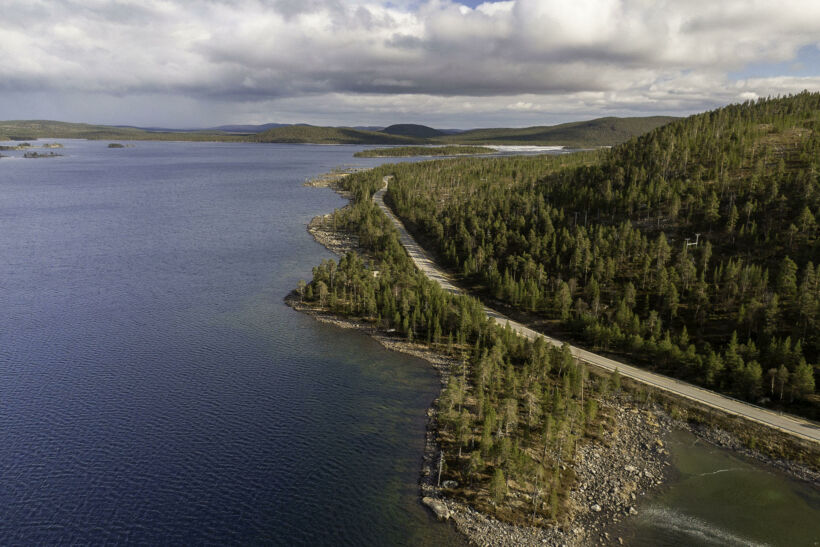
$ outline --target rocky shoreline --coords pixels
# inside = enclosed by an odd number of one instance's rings
[[[430,456],[435,454],[435,412],[429,413],[432,428],[428,429],[426,453],[421,482],[423,501],[439,518],[448,519],[475,545],[490,546],[547,545],[551,546],[603,544],[616,543],[621,539],[609,534],[608,527],[638,513],[634,506],[637,498],[662,485],[670,472],[671,463],[662,438],[671,430],[668,418],[654,409],[648,410],[639,409],[628,395],[621,393],[610,397],[601,409],[612,413],[619,430],[608,433],[603,443],[586,443],[580,447],[573,467],[576,474],[576,483],[571,492],[570,499],[571,522],[568,526],[547,528],[509,525],[483,514],[463,503],[442,497],[441,489],[436,488],[432,481],[433,460]]]
[[[320,322],[330,324],[347,329],[353,329],[368,334],[387,349],[403,353],[426,360],[437,370],[443,387],[449,378],[450,368],[458,362],[454,359],[434,351],[423,345],[412,343],[385,331],[370,323],[346,318],[327,312],[322,308],[311,306],[300,301],[299,295],[293,291],[285,298],[285,302],[295,310],[309,315]]]
[[[345,197],[350,197],[338,186],[340,181],[351,174],[368,170],[368,168],[354,167],[339,167],[329,172],[305,181],[304,186],[318,188],[331,188]]]
[[[358,238],[354,235],[332,230],[332,213],[320,216],[314,217],[309,223],[307,228],[309,233],[313,236],[316,241],[338,256],[342,256],[348,252],[359,248],[359,243]]]
[[[639,498],[659,488],[668,481],[673,469],[669,452],[665,448],[665,436],[674,429],[684,429],[713,444],[739,452],[776,467],[799,479],[818,482],[820,475],[804,465],[771,458],[747,448],[732,434],[713,426],[692,424],[681,419],[673,419],[658,403],[640,404],[630,393],[620,391],[608,396],[601,404],[601,411],[609,414],[615,427],[603,433],[600,442],[588,442],[579,447],[576,459],[572,464],[577,479],[570,493],[568,525],[550,527],[518,526],[505,523],[477,511],[465,503],[447,497],[446,492],[437,485],[435,469],[441,452],[435,436],[438,429],[435,400],[429,409],[423,462],[419,481],[422,501],[440,520],[449,520],[473,545],[490,546],[619,544],[623,541],[607,530],[637,514],[636,504]],[[319,321],[366,332],[388,349],[405,353],[427,360],[438,372],[442,388],[447,384],[451,368],[457,361],[422,344],[410,343],[367,322],[351,320],[302,303],[297,293],[293,291],[285,301],[295,309],[309,314]],[[311,219],[307,229],[316,240],[337,255],[360,250],[356,236],[333,230],[331,214]],[[335,176],[310,181],[305,185],[335,187],[344,175],[336,172]]]

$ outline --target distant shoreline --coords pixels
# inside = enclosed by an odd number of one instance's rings
[[[414,146],[370,149],[357,152],[353,154],[354,157],[361,158],[383,158],[406,157],[432,157],[455,156],[477,156],[494,154],[498,151],[493,148],[482,146],[452,145],[444,146]]]
[[[20,120],[0,121],[0,140],[23,140],[77,138],[89,140],[104,140],[230,142],[334,145],[388,145],[407,146],[452,145],[475,146],[493,145],[512,146],[565,146],[575,148],[591,148],[615,145],[648,132],[677,118],[662,116],[622,118],[611,117],[572,122],[551,126],[472,129],[456,132],[439,130],[418,124],[399,124],[377,130],[360,127],[327,127],[304,124],[268,124],[257,126],[242,126],[245,131],[230,131],[219,127],[199,130],[184,130],[72,123],[49,120]]]

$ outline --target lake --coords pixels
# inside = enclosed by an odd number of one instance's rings
[[[70,543],[352,545],[463,545],[451,526],[438,522],[419,504],[417,482],[421,466],[426,410],[439,390],[437,376],[424,361],[385,350],[366,335],[319,323],[286,307],[281,299],[322,260],[332,256],[304,230],[309,219],[345,204],[332,190],[302,187],[303,181],[340,165],[373,166],[386,160],[351,157],[360,146],[137,142],[127,149],[107,149],[107,142],[64,141],[63,157],[42,159],[0,158],[0,544]],[[639,514],[619,529],[627,543],[635,545],[816,544],[820,514],[818,490],[677,433],[668,445],[676,460],[678,479],[638,505]]]
[[[387,351],[366,336],[324,325],[285,306],[281,299],[322,260],[332,256],[304,230],[309,218],[345,204],[334,192],[301,187],[304,180],[342,164],[375,165],[380,161],[351,158],[362,147],[138,142],[131,148],[107,150],[105,142],[65,141],[64,157],[43,159],[0,158],[0,544],[129,542],[136,543],[447,545],[460,543],[453,529],[432,519],[417,500],[426,410],[438,392],[437,375],[424,361]]]

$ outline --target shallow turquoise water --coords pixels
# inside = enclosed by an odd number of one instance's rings
[[[639,514],[627,521],[620,531],[629,546],[674,546],[681,545],[704,546],[748,546],[752,545],[803,546],[820,545],[820,490],[817,485],[790,479],[780,472],[709,444],[688,433],[679,431],[672,434],[667,446],[673,456],[677,476],[659,493],[641,502],[637,507]]]

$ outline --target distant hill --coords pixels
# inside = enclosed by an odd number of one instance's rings
[[[614,146],[673,121],[678,118],[657,116],[638,118],[617,118],[611,117],[551,126],[541,126],[525,128],[501,128],[477,129],[453,133],[441,131],[427,126],[412,124],[398,124],[389,126],[379,131],[369,131],[353,128],[341,128],[298,125],[275,128],[259,134],[253,139],[263,142],[338,144],[488,144],[531,145],[563,145],[571,147],[585,147]]]
[[[441,142],[469,144],[558,145],[577,147],[612,146],[626,141],[633,137],[643,134],[677,119],[673,117],[661,116],[623,118],[610,117],[578,122],[574,122],[551,126],[539,126],[524,128],[494,128],[469,130],[437,139]]]
[[[290,124],[272,123],[265,123],[267,124],[255,125],[242,124],[222,125],[213,128],[210,130],[231,133],[260,133],[271,129],[289,125]]]
[[[47,120],[16,120],[12,121],[0,121],[0,140],[32,140],[40,138],[73,138],[93,140],[161,140],[206,141],[241,141],[243,137],[211,130],[199,131],[157,131],[125,126],[113,126],[63,122]]]
[[[580,148],[617,145],[676,119],[669,117],[626,118],[610,117],[558,125],[523,128],[492,128],[463,131],[441,130],[418,124],[395,124],[380,130],[364,127],[324,127],[301,124],[287,125],[274,123],[259,125],[232,124],[204,130],[183,130],[97,125],[41,120],[0,121],[0,138],[10,139],[65,138],[78,138],[94,140],[169,140],[192,141],[267,142],[333,144],[412,145],[437,144],[447,145],[458,144],[561,145]]]
[[[445,135],[444,132],[427,126],[415,124],[396,124],[387,127],[380,131],[383,133],[418,138],[431,138]]]
[[[334,144],[417,144],[425,142],[419,139],[398,135],[392,135],[381,132],[367,131],[342,127],[322,127],[306,125],[294,125],[283,127],[275,128],[256,135],[251,139],[260,142],[299,143]]]
[[[117,129],[126,129],[150,132],[170,133],[185,132],[196,132],[203,131],[203,129],[181,128],[172,128],[149,126],[150,127],[126,125],[114,125],[112,126],[100,126],[103,127],[111,127]]]

